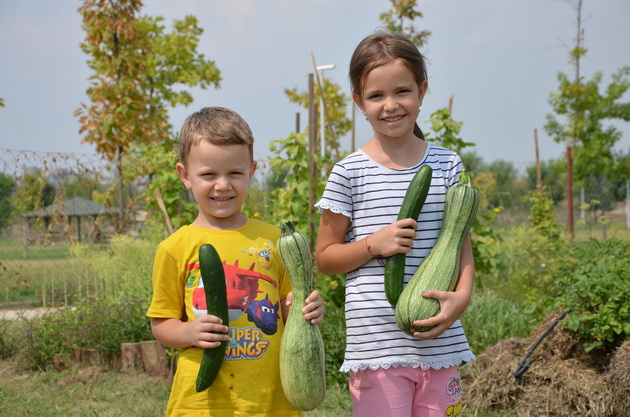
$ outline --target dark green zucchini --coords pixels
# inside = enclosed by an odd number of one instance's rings
[[[227,327],[229,321],[227,298],[226,281],[223,266],[220,258],[215,248],[209,244],[205,244],[200,247],[199,254],[200,273],[203,279],[206,302],[207,313],[220,318]],[[196,381],[196,391],[200,392],[209,388],[215,380],[219,372],[222,365],[227,345],[227,341],[222,341],[220,346],[204,350],[202,359]]]
[[[432,168],[428,165],[421,166],[412,179],[408,187],[399,212],[398,220],[409,218],[417,220],[426,199],[430,188],[432,176]],[[388,257],[385,264],[384,283],[386,296],[391,305],[395,307],[404,285],[404,276],[406,257],[406,253],[399,253]]]

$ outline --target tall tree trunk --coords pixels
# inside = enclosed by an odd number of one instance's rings
[[[121,145],[117,150],[117,155],[116,162],[118,181],[118,198],[119,202],[118,219],[118,233],[125,234],[125,225],[124,192],[123,170],[122,161],[123,148]]]

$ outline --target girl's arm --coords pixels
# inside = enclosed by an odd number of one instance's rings
[[[434,317],[424,320],[415,321],[414,325],[420,327],[425,327],[436,326],[425,332],[417,332],[413,335],[422,340],[426,340],[436,338],[446,331],[463,313],[469,304],[472,295],[474,279],[474,262],[470,237],[469,235],[464,242],[461,253],[460,264],[459,279],[455,291],[451,292],[432,290],[426,291],[423,295],[424,297],[437,299],[440,303],[440,312]]]
[[[345,244],[345,237],[350,221],[347,216],[327,210],[323,210],[320,222],[316,247],[316,259],[319,270],[325,274],[347,273],[360,267],[376,256],[387,257],[397,253],[406,253],[410,251],[416,234],[417,222],[412,219],[405,219],[395,222],[360,240]]]
[[[228,327],[222,324],[221,319],[213,315],[205,315],[190,322],[184,322],[177,318],[151,318],[151,327],[154,337],[161,343],[167,346],[178,349],[194,346],[206,349],[220,346],[220,342],[228,339]]]

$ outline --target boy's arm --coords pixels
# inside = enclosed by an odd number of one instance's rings
[[[413,335],[422,340],[426,340],[436,338],[449,329],[452,324],[461,316],[468,306],[472,296],[474,277],[474,262],[470,237],[469,235],[465,240],[462,248],[460,262],[460,269],[458,282],[454,292],[431,290],[426,291],[423,295],[424,297],[437,299],[440,303],[440,312],[434,317],[424,320],[415,321],[414,325],[420,327],[425,327],[436,326],[425,332],[417,332]]]
[[[306,305],[302,308],[302,312],[304,319],[310,321],[311,324],[315,325],[321,323],[324,317],[324,305],[322,297],[316,289],[306,298]],[[291,291],[285,299],[281,300],[283,319],[285,323],[291,307],[293,295]]]
[[[350,220],[347,216],[327,210],[323,210],[320,223],[316,248],[316,259],[319,270],[325,274],[347,273],[360,267],[368,262],[375,256],[387,257],[397,253],[406,253],[410,251],[416,234],[417,222],[412,219],[405,219],[397,221],[360,240],[345,244],[345,236]]]
[[[221,319],[212,315],[205,315],[190,322],[183,322],[177,318],[151,318],[151,327],[154,337],[161,343],[167,346],[178,349],[194,346],[206,349],[211,348],[218,347],[221,341],[227,341],[228,326],[221,324]]]

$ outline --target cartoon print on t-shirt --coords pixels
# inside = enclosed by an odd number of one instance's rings
[[[258,264],[265,270],[269,270],[272,265],[271,249],[273,245],[272,241],[267,242],[260,245],[256,245],[251,247],[246,250],[241,250],[242,252],[247,253],[251,256],[256,256]]]
[[[246,313],[249,321],[253,323],[265,334],[272,335],[277,332],[277,322],[279,318],[279,302],[273,304],[266,293],[263,299],[257,301],[258,294],[264,294],[258,287],[261,280],[269,283],[277,288],[277,282],[254,270],[256,263],[252,263],[248,270],[239,267],[238,260],[232,265],[228,265],[224,260],[223,264],[226,280],[229,318],[230,323]],[[192,303],[195,316],[199,317],[207,313],[203,277],[199,277],[198,287],[194,289]],[[272,260],[269,256],[265,261],[266,269],[270,269]],[[259,264],[262,256],[258,254]]]

